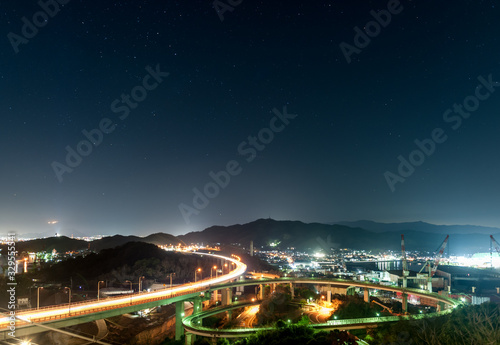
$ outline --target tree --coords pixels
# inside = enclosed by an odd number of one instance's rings
[[[381,325],[375,330],[369,333],[370,338],[373,339],[372,344],[400,344],[423,345],[429,344],[438,345],[490,345],[499,344],[500,334],[500,306],[492,303],[487,303],[479,305],[458,308],[448,315],[411,321],[403,320],[391,325]]]
[[[284,324],[272,331],[263,332],[259,332],[247,338],[235,342],[234,345],[265,345],[269,344],[276,345],[302,344],[317,345],[355,345],[356,343],[355,338],[345,331],[338,331],[326,332],[322,331],[316,332],[313,328],[303,325],[289,325]]]

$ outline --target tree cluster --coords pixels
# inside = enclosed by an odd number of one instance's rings
[[[367,340],[372,344],[417,345],[431,344],[436,345],[496,345],[500,344],[500,306],[493,303],[485,303],[485,304],[463,307],[454,310],[451,314],[439,317],[408,321],[401,321],[393,325],[387,325],[381,326],[371,332]]]
[[[83,257],[78,257],[57,263],[40,271],[36,276],[44,281],[67,282],[71,278],[74,284],[83,286],[89,290],[100,280],[108,281],[108,286],[115,284],[121,285],[127,280],[137,282],[139,277],[144,276],[146,280],[162,282],[167,283],[169,274],[174,273],[174,282],[182,283],[194,280],[194,270],[199,267],[203,270],[196,278],[209,277],[211,269],[215,262],[197,255],[187,255],[174,252],[167,252],[155,245],[142,242],[130,242],[120,246],[109,249],[103,249],[99,254],[94,253]]]

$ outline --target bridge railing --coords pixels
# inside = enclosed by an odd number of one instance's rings
[[[142,296],[151,293],[159,292],[164,291],[168,291],[171,287],[167,287],[159,289],[149,292],[139,292],[131,294],[126,294],[115,296],[103,298],[102,297],[99,301],[112,301],[130,297]],[[41,312],[53,309],[56,309],[64,307],[68,307],[69,303],[59,304],[47,306],[36,308],[31,308],[19,310],[19,315],[36,311]],[[159,299],[166,299],[176,297],[183,295],[189,294],[194,292],[203,291],[212,286],[208,285],[207,287],[200,288],[193,292],[193,290],[174,294],[166,296],[163,296]],[[71,302],[71,306],[80,306],[82,305],[96,303],[99,299],[88,300],[75,302]],[[198,284],[202,281],[207,281],[211,279],[207,277],[208,278],[201,279],[196,282],[192,282],[188,283],[182,285],[183,288],[188,288],[193,285]],[[231,270],[227,275],[231,274],[235,270]]]
[[[19,326],[29,325],[31,323],[36,323],[45,322],[68,318],[115,309],[125,308],[131,306],[144,304],[148,303],[177,297],[199,292],[202,292],[206,290],[205,288],[196,288],[188,291],[143,299],[137,301],[131,300],[131,302],[123,301],[123,303],[113,305],[101,306],[93,308],[88,308],[81,310],[71,310],[72,308],[87,304],[90,305],[98,300],[76,302],[44,307],[39,309],[33,308],[29,310],[23,310],[23,312],[18,314],[21,316],[25,315],[29,311],[34,311],[41,312],[56,309],[68,309],[67,311],[63,310],[60,314],[52,315],[44,317],[30,318],[30,322],[20,319],[16,319],[16,325]],[[111,297],[104,300],[109,301],[140,296],[142,294],[132,294],[134,295]],[[0,325],[0,328],[5,328],[8,324]],[[141,296],[148,296],[144,294]]]

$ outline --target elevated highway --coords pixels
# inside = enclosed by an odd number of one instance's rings
[[[30,309],[15,312],[15,316],[5,316],[0,318],[0,340],[11,339],[13,334],[18,339],[34,333],[47,331],[46,327],[37,326],[43,325],[55,328],[61,328],[146,309],[174,303],[179,312],[179,316],[183,316],[183,310],[180,306],[185,300],[201,301],[200,295],[213,285],[218,284],[224,284],[241,276],[246,270],[246,265],[235,259],[213,254],[201,253],[193,253],[202,256],[207,256],[233,262],[236,267],[227,274],[211,279],[202,280],[195,283],[191,283],[149,292],[141,292],[128,295],[68,304],[59,305],[36,309]],[[182,330],[181,317],[178,317],[178,329]]]
[[[176,309],[176,339],[180,339],[185,330],[188,341],[195,335],[215,338],[220,337],[244,337],[261,329],[243,329],[227,330],[207,329],[199,326],[201,319],[214,314],[231,310],[246,305],[242,303],[232,303],[232,288],[244,286],[260,285],[262,293],[264,285],[289,284],[293,292],[293,285],[300,284],[326,285],[349,288],[358,287],[364,289],[365,297],[369,299],[369,290],[374,289],[395,292],[402,292],[404,296],[410,294],[436,301],[440,307],[440,311],[426,317],[442,315],[449,312],[460,303],[449,298],[422,290],[385,286],[372,283],[340,279],[288,278],[264,277],[259,274],[253,274],[256,279],[236,280],[244,275],[247,266],[238,260],[218,255],[203,253],[196,254],[229,261],[235,263],[235,268],[227,274],[215,278],[149,292],[137,293],[129,295],[42,308],[25,310],[16,312],[15,318],[4,317],[0,318],[0,340],[10,339],[13,328],[16,339],[20,339],[31,334],[47,331],[47,328],[60,328],[93,321],[164,305],[175,303]],[[329,320],[328,323],[314,325],[319,329],[348,329],[372,327],[380,323],[398,321],[399,317],[382,317],[352,320]],[[201,301],[210,298],[213,292],[218,290],[222,292],[222,307],[203,312]],[[193,301],[193,316],[184,318],[184,301]]]
[[[358,287],[363,288],[366,292],[370,289],[383,290],[397,293],[410,294],[426,298],[437,302],[441,306],[440,311],[433,313],[418,315],[395,316],[364,318],[340,320],[329,320],[325,323],[310,325],[314,328],[320,330],[346,330],[375,327],[380,324],[390,322],[396,322],[402,319],[415,319],[436,317],[450,313],[461,303],[453,299],[423,290],[394,287],[384,286],[372,283],[338,279],[291,278],[268,279],[264,278],[260,279],[253,279],[217,285],[209,288],[208,291],[230,289],[241,286],[276,284],[299,284],[329,285],[342,286],[347,288],[352,287]],[[259,331],[273,329],[268,327],[258,328],[219,329],[204,327],[201,324],[201,319],[224,312],[229,312],[234,309],[255,305],[261,303],[257,301],[255,302],[236,302],[228,304],[215,308],[197,313],[183,319],[183,325],[187,335],[189,337],[186,343],[191,344],[194,339],[191,335],[197,335],[212,338],[231,338],[246,337]]]
[[[193,315],[187,317],[183,319],[183,324],[186,332],[196,335],[213,338],[232,338],[247,337],[257,332],[265,330],[273,330],[273,327],[244,328],[230,329],[221,329],[205,327],[201,326],[201,320],[208,317],[235,309],[259,304],[261,302],[235,302],[234,304],[215,308]],[[362,318],[339,320],[329,320],[325,323],[309,325],[313,328],[319,330],[341,330],[362,329],[375,327],[383,323],[392,322],[396,322],[402,319],[411,320],[436,317],[450,313],[454,309],[446,309],[445,311],[432,313],[421,315],[393,316],[380,317]]]

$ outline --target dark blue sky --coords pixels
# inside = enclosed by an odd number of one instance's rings
[[[243,223],[264,217],[321,222],[366,219],[381,221],[405,221],[420,220],[442,224],[469,224],[500,226],[500,157],[500,89],[495,83],[500,80],[499,7],[492,1],[464,1],[452,2],[395,0],[387,1],[233,1],[232,11],[222,12],[223,22],[209,1],[67,1],[66,6],[49,0],[48,16],[36,1],[11,1],[0,5],[0,79],[2,123],[0,127],[0,230],[21,233],[56,231],[66,234],[145,234],[160,231],[178,234],[211,226]],[[386,26],[369,24],[375,11],[383,21],[388,8],[394,12]],[[359,36],[355,47],[355,34],[363,29],[374,30],[369,42]],[[339,46],[343,41],[355,51],[346,59]],[[67,150],[83,153],[66,163]],[[225,170],[232,172],[218,174],[220,188],[209,174]],[[398,170],[401,160],[418,166]],[[415,139],[427,144],[420,154]],[[436,144],[428,141],[437,129]],[[95,136],[87,142],[84,130]],[[35,19],[41,27],[30,27]]]

